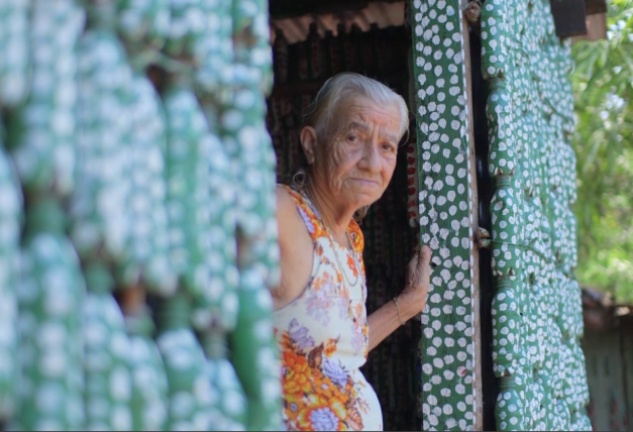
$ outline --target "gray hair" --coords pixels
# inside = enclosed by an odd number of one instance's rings
[[[368,98],[377,103],[382,104],[395,103],[398,107],[401,119],[399,140],[403,137],[408,130],[409,124],[409,111],[404,98],[385,85],[371,78],[355,73],[346,72],[337,75],[327,80],[308,109],[305,118],[305,126],[310,126],[314,128],[319,139],[327,138],[330,133],[332,115],[336,113],[338,105],[343,101],[359,96]]]
[[[400,122],[399,141],[403,138],[409,129],[409,111],[404,98],[385,85],[375,80],[356,73],[347,72],[336,75],[326,81],[307,110],[305,117],[304,126],[310,126],[315,129],[318,141],[323,142],[332,136],[332,116],[336,114],[339,104],[343,101],[358,97],[365,97],[380,104],[396,103],[400,113]],[[300,152],[301,165],[292,177],[291,186],[298,190],[303,190],[306,186],[309,179],[309,168],[306,163],[304,153]],[[359,223],[366,215],[369,207],[365,207],[357,211],[354,219]]]

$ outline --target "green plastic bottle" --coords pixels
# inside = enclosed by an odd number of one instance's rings
[[[239,377],[248,399],[248,430],[278,430],[281,426],[281,386],[280,377],[281,369],[274,337],[272,321],[270,316],[272,308],[272,298],[264,283],[260,273],[255,268],[248,271],[242,270],[239,295],[240,299],[240,310],[237,327],[230,337],[232,350],[231,360]]]
[[[84,266],[88,292],[83,308],[83,327],[85,342],[84,374],[86,382],[85,398],[87,419],[87,430],[130,430],[134,424],[131,408],[132,394],[132,379],[130,367],[130,341],[126,331],[124,318],[121,309],[112,295],[114,287],[114,278],[108,268],[103,263],[91,263]]]
[[[2,145],[2,129],[0,125],[0,200],[3,204],[0,208],[0,230],[3,234],[0,243],[0,424],[10,419],[16,408],[15,394],[17,389],[18,363],[17,359],[18,329],[17,277],[18,273],[16,256],[19,257],[19,245],[23,206],[22,194],[16,174]]]
[[[3,60],[0,64],[0,107],[15,108],[24,101],[29,89],[29,76],[30,58],[28,54],[29,50],[29,16],[31,0],[3,0],[0,5],[0,53],[3,53]]]
[[[523,383],[520,376],[508,376],[501,379],[500,392],[497,400],[495,414],[496,415],[497,429],[505,431],[522,431],[526,430],[524,421],[525,415],[525,394],[523,388]]]
[[[272,301],[269,290],[277,285],[279,277],[278,268],[277,230],[274,222],[276,211],[275,186],[276,157],[265,124],[266,105],[264,97],[270,90],[272,83],[272,54],[269,42],[268,10],[266,1],[233,0],[232,13],[234,59],[232,79],[230,85],[233,95],[222,102],[219,124],[224,145],[231,160],[238,189],[235,208],[237,213],[238,265],[240,272],[240,285],[239,289],[240,309],[236,330],[230,336],[232,351],[231,358],[248,399],[248,430],[278,430],[281,426],[281,401],[280,368],[277,349],[272,329]]]
[[[88,2],[88,29],[83,35],[80,43],[79,56],[81,60],[79,70],[78,136],[77,157],[81,162],[77,166],[75,183],[76,187],[70,203],[71,237],[82,260],[96,259],[117,263],[124,262],[130,229],[129,196],[131,176],[129,151],[132,126],[130,109],[133,70],[128,63],[124,49],[115,32],[115,10],[112,0],[103,1],[83,0]]]
[[[173,297],[159,302],[156,311],[156,317],[158,324],[158,333],[157,342],[165,367],[168,384],[168,416],[166,430],[171,431],[182,431],[186,430],[203,431],[208,430],[208,416],[212,406],[213,396],[210,382],[205,374],[206,360],[203,350],[190,327],[190,320],[192,307],[190,298],[186,294],[176,293]]]
[[[241,385],[233,366],[227,357],[226,337],[224,332],[211,329],[202,335],[203,344],[207,359],[205,371],[213,393],[213,408],[210,412],[208,430],[215,431],[246,431],[248,403]]]
[[[201,63],[204,55],[204,51],[201,47],[208,26],[208,22],[203,5],[203,0],[189,0],[184,2],[177,0],[169,0],[170,20],[166,43],[163,49],[167,54],[173,57],[187,59],[193,61],[197,66]]]
[[[167,147],[166,121],[161,100],[149,79],[142,74],[142,64],[137,66],[133,80],[131,110],[132,129],[130,135],[129,162],[134,168],[130,173],[130,188],[128,196],[128,206],[130,218],[129,236],[126,248],[125,260],[121,266],[119,279],[124,286],[135,286],[140,283],[147,287],[150,293],[163,296],[173,294],[177,288],[177,277],[172,268],[169,258],[169,228],[166,202],[167,188],[165,174],[165,154]]]
[[[129,354],[130,368],[132,379],[132,397],[130,402],[132,414],[132,430],[139,431],[158,431],[165,430],[168,416],[168,386],[165,366],[155,342],[152,338],[155,328],[149,309],[142,303],[137,310],[125,315],[126,326],[130,341],[130,350]]]
[[[30,40],[31,74],[30,89],[26,101],[8,115],[7,122],[9,133],[9,143],[24,189],[29,193],[54,194],[68,196],[73,190],[76,158],[76,113],[79,88],[77,78],[78,59],[77,54],[77,44],[85,23],[85,11],[73,0],[31,0],[31,20],[28,27]]]
[[[510,284],[507,282],[501,286],[493,301],[492,306],[493,342],[493,356],[495,376],[502,377],[505,375],[517,373],[520,369],[520,361],[522,357],[521,345],[522,317],[520,313],[518,300],[514,290]]]
[[[78,257],[72,245],[64,234],[65,217],[58,203],[51,197],[30,204],[27,212],[23,251],[20,262],[20,282],[18,288],[19,314],[19,352],[21,367],[21,380],[18,395],[19,408],[16,412],[14,428],[26,430],[83,430],[86,426],[84,399],[84,377],[83,373],[84,349],[84,324],[82,320],[82,310],[86,296],[86,288]]]
[[[210,273],[208,263],[211,246],[211,209],[213,202],[210,185],[209,154],[205,149],[209,139],[207,122],[186,77],[172,76],[173,80],[168,85],[163,95],[164,104],[167,120],[167,147],[165,155],[166,166],[167,202],[168,219],[170,235],[170,262],[183,288],[193,299],[203,294],[210,282]]]
[[[117,5],[117,28],[119,33],[126,43],[134,47],[144,46],[153,49],[159,49],[163,47],[168,36],[171,20],[171,14],[169,0],[118,0]]]

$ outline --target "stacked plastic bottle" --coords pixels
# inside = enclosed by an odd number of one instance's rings
[[[280,369],[271,320],[272,302],[269,290],[278,284],[278,257],[275,215],[275,156],[265,126],[265,94],[270,90],[271,72],[267,2],[233,0],[12,0],[0,2],[0,319],[0,430],[278,430],[281,426]]]
[[[569,142],[573,127],[573,101],[568,76],[571,66],[569,44],[556,36],[549,2],[541,0],[530,2],[490,0],[483,6],[481,14],[482,66],[484,77],[489,81],[488,116],[490,143],[489,171],[495,182],[495,192],[491,204],[493,248],[493,263],[497,292],[492,306],[494,372],[502,381],[496,407],[497,429],[502,430],[592,430],[585,410],[589,400],[583,352],[579,344],[583,331],[580,289],[574,278],[576,263],[576,223],[572,210],[575,199],[575,157]]]
[[[9,155],[0,147],[0,212],[0,340],[0,422],[7,421],[17,409],[16,403],[18,358],[17,353],[18,314],[17,293],[18,274],[16,266],[19,253],[21,223],[23,214],[22,196],[17,175],[11,163]]]

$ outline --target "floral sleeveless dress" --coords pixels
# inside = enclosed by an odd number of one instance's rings
[[[368,326],[365,304],[367,292],[362,254],[364,243],[362,232],[353,220],[348,229],[356,254],[331,239],[321,223],[316,210],[307,197],[287,188],[297,205],[298,210],[314,242],[314,261],[310,280],[304,292],[290,304],[275,312],[275,332],[282,355],[282,373],[284,397],[284,420],[288,430],[340,431],[347,430],[382,430],[383,425],[381,408],[376,394],[359,369],[366,362],[368,351]]]

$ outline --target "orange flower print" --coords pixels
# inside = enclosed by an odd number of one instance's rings
[[[348,267],[353,273],[355,277],[358,277],[358,270],[355,261],[351,255],[349,254],[347,254],[347,263]]]
[[[364,412],[364,401],[360,398],[355,382],[339,361],[330,358],[337,349],[338,339],[330,339],[324,344],[312,348],[305,352],[298,345],[311,346],[306,341],[311,339],[305,328],[293,323],[290,331],[285,331],[282,335],[281,342],[283,365],[284,412],[288,430],[311,430],[315,431],[330,430],[362,430],[363,422],[360,412]]]
[[[286,372],[283,378],[283,389],[285,394],[298,394],[310,392],[312,385],[309,379],[310,377],[310,372],[307,360],[305,357],[296,355],[295,353],[287,351],[283,353],[283,363],[286,368]]]
[[[362,328],[362,332],[365,339],[367,342],[369,339],[369,330],[368,325],[364,324]],[[369,345],[368,342],[365,346],[364,355],[366,359],[367,359],[369,351]]]
[[[338,285],[342,285],[341,284],[343,281],[343,274],[339,271],[337,270],[336,272],[337,280],[336,280]]]
[[[290,422],[296,422],[297,418],[305,409],[304,398],[303,394],[289,394],[285,393],[284,404],[284,410],[285,414]]]
[[[326,398],[316,395],[308,395],[307,402],[304,408],[297,418],[297,422],[300,430],[315,431],[339,431],[346,430],[343,420],[347,417],[345,407],[337,401],[330,402]]]
[[[301,196],[301,195],[291,189],[287,188],[288,191],[300,204],[299,212],[309,232],[313,238],[318,238],[326,235],[324,230],[318,219],[311,210]]]
[[[359,226],[355,221],[351,221],[349,228],[350,236],[352,239],[353,246],[356,251],[360,254],[362,254],[364,247],[364,240],[362,231]]]
[[[339,341],[338,337],[337,339],[330,339],[327,344],[324,353],[327,357],[332,357],[332,355],[336,352],[337,348],[337,346],[336,346]]]

